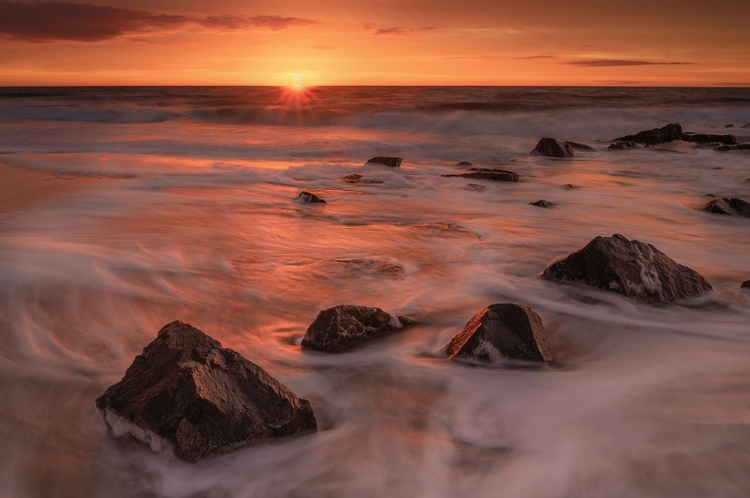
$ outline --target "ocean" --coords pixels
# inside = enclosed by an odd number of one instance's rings
[[[72,192],[0,216],[0,497],[424,497],[583,498],[749,496],[750,490],[750,292],[739,285],[750,278],[750,219],[702,212],[709,196],[750,198],[750,151],[719,152],[682,141],[637,150],[611,151],[606,147],[616,137],[677,122],[686,131],[735,134],[740,142],[750,142],[750,88],[328,87],[295,90],[271,87],[44,88],[0,88],[0,161],[14,167],[49,173],[59,181],[86,181]],[[177,319],[187,321],[259,365],[313,405],[320,432],[242,450],[199,464],[187,464],[111,436],[94,404],[164,324]],[[714,292],[671,305],[649,305],[615,294],[539,279],[539,275],[553,259],[579,249],[596,236],[617,234],[647,242],[708,278]],[[543,318],[557,362],[543,368],[473,367],[439,358],[440,349],[483,307],[502,302],[526,303]],[[339,304],[375,306],[416,319],[419,325],[338,355],[302,350],[299,342],[318,311]],[[528,155],[539,139],[548,136],[593,146],[570,160]],[[459,162],[517,172],[521,181],[512,183],[440,176],[467,171]],[[372,156],[402,156],[400,169],[364,164]],[[294,202],[299,191],[311,191],[328,201],[323,206]],[[348,183],[343,176],[359,172],[367,182]],[[554,203],[550,210],[529,205],[542,198]]]

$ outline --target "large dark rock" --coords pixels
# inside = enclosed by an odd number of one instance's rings
[[[408,317],[389,314],[378,307],[368,307],[349,305],[339,305],[320,312],[307,330],[302,342],[302,347],[327,352],[339,352],[376,337],[412,326],[415,322]]]
[[[575,150],[568,142],[561,142],[553,138],[545,137],[540,140],[530,154],[556,158],[575,157]]]
[[[398,157],[392,157],[379,156],[371,158],[366,162],[369,164],[378,164],[394,168],[399,168],[402,162],[402,158]]]
[[[641,131],[634,135],[629,135],[622,137],[616,138],[615,141],[632,141],[649,145],[654,145],[675,140],[680,140],[682,137],[682,128],[680,124],[676,123],[672,123],[664,126],[665,127]]]
[[[719,214],[737,216],[750,217],[750,202],[740,198],[718,198],[710,201],[704,206],[704,210],[714,213]]]
[[[738,143],[736,136],[729,134],[717,134],[695,133],[684,133],[680,136],[682,140],[692,142],[703,144],[711,143],[711,144],[715,143],[727,145],[734,145]]]
[[[618,233],[610,237],[598,236],[580,250],[550,264],[542,274],[542,278],[580,283],[619,293],[645,302],[656,303],[670,302],[691,297],[713,288],[703,276],[691,269],[677,263],[652,245],[635,240],[629,240]]]
[[[443,350],[448,358],[477,363],[499,363],[506,359],[551,363],[553,359],[552,352],[547,340],[541,318],[526,305],[512,303],[492,304],[476,314],[467,324],[448,344]]]
[[[326,201],[318,196],[312,193],[306,191],[302,191],[295,197],[295,201],[306,203],[326,203]]]
[[[510,171],[498,169],[476,168],[472,168],[468,173],[440,175],[443,177],[459,177],[473,179],[478,179],[495,181],[518,182],[520,177],[517,173]]]
[[[121,381],[111,386],[95,403],[116,436],[128,434],[158,450],[170,451],[183,460],[194,462],[226,452],[240,446],[289,436],[297,433],[316,430],[316,421],[309,402],[298,397],[264,370],[233,350],[222,348],[220,343],[186,322],[176,321],[163,327],[156,338],[137,356]]]

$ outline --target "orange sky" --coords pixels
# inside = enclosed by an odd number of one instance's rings
[[[301,79],[307,85],[637,85],[750,86],[750,0],[718,0],[708,3],[683,0],[633,0],[615,3],[607,0],[523,0],[519,1],[491,0],[320,0],[314,1],[288,0],[117,0],[88,2],[0,1],[0,85],[285,85]]]

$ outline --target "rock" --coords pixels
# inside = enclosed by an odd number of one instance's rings
[[[472,163],[467,161],[461,161],[457,163],[457,166],[472,166]]]
[[[740,287],[744,289],[750,289],[750,280],[747,280],[743,282]]]
[[[399,316],[390,314],[377,307],[368,307],[349,305],[339,305],[320,312],[307,330],[302,342],[302,347],[327,352],[339,352],[356,345],[385,334],[410,327],[416,322],[406,316]]]
[[[734,145],[738,143],[736,136],[728,134],[716,134],[694,133],[683,133],[681,136],[682,140],[692,142],[700,143],[704,144],[709,143],[717,143],[727,145]]]
[[[732,124],[728,124],[724,127],[727,128],[734,128],[734,125]]]
[[[294,200],[297,201],[307,203],[326,203],[326,201],[316,195],[306,191],[303,191],[297,195]]]
[[[550,264],[544,271],[541,276],[546,279],[581,283],[605,290],[619,293],[648,303],[664,303],[691,297],[713,289],[705,278],[693,270],[677,263],[652,245],[635,240],[631,241],[618,233],[610,237],[597,236],[580,250]]]
[[[486,186],[484,185],[470,183],[460,188],[463,190],[481,192],[486,190]]]
[[[750,217],[750,202],[740,198],[718,198],[708,202],[703,209],[706,211],[718,214],[737,216]]]
[[[531,205],[544,208],[550,208],[554,205],[551,202],[543,199],[530,203]]]
[[[750,123],[747,123],[742,126],[743,130],[745,128],[750,128]]]
[[[652,145],[681,139],[682,135],[682,128],[680,124],[676,123],[672,123],[664,126],[665,127],[641,131],[634,135],[629,135],[615,139],[614,141],[631,141]]]
[[[480,168],[472,168],[470,173],[440,175],[443,177],[459,177],[473,179],[479,179],[497,181],[518,182],[520,178],[517,173],[505,170]]]
[[[594,148],[584,144],[571,141],[565,141],[564,143],[572,148],[576,150],[589,151],[594,151]]]
[[[402,158],[398,157],[392,157],[379,156],[371,158],[367,162],[367,164],[378,164],[394,168],[399,168],[402,162]]]
[[[750,150],[750,143],[741,143],[736,146],[737,149],[742,150]]]
[[[476,314],[458,334],[442,349],[448,358],[475,363],[500,363],[505,359],[509,359],[548,363],[553,361],[551,349],[548,343],[541,318],[526,305],[512,303],[492,304]]]
[[[610,150],[622,150],[635,149],[639,148],[638,144],[632,140],[625,141],[617,141],[609,145],[608,148]]]
[[[572,184],[568,183],[569,184],[565,184],[561,187],[564,189],[569,190],[571,190],[578,188]]]
[[[533,155],[540,155],[548,157],[562,158],[569,157],[575,157],[575,150],[566,142],[561,142],[553,138],[547,137],[540,139],[535,148],[529,153]]]
[[[303,432],[316,430],[316,420],[309,402],[298,397],[264,370],[232,350],[223,348],[220,343],[186,322],[176,321],[163,327],[156,338],[134,360],[121,381],[111,386],[95,403],[115,436],[128,434],[158,450],[165,450],[188,462],[194,462],[227,452],[240,446],[276,439]]]
[[[379,184],[384,182],[377,180],[366,179],[363,174],[359,173],[355,173],[347,175],[342,179],[346,182],[351,183]]]

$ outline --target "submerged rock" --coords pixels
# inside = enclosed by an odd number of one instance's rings
[[[654,145],[675,140],[680,140],[682,137],[682,128],[680,124],[676,123],[670,123],[661,128],[656,128],[639,132],[634,135],[629,135],[617,138],[613,141],[632,141],[649,145]]]
[[[473,166],[471,162],[467,161],[461,161],[457,163],[457,166]]]
[[[440,175],[443,177],[459,177],[473,179],[479,179],[495,181],[518,182],[520,178],[517,173],[510,171],[498,169],[476,168],[472,168],[470,172],[466,173]]]
[[[367,164],[378,164],[394,168],[399,168],[402,162],[402,158],[398,157],[377,156],[377,157],[370,158],[367,162]]]
[[[303,191],[296,196],[294,200],[299,202],[310,203],[326,203],[326,201],[316,195],[306,191]]]
[[[540,155],[548,157],[562,158],[569,157],[575,157],[575,151],[573,147],[566,142],[561,142],[553,138],[545,137],[540,140],[530,154],[535,155]]]
[[[551,208],[553,205],[553,203],[549,201],[542,199],[535,202],[530,203],[531,205],[544,208]]]
[[[316,430],[316,420],[309,402],[298,397],[264,370],[232,350],[221,347],[220,343],[186,322],[176,321],[163,327],[154,340],[134,360],[121,381],[111,386],[95,403],[115,436],[128,434],[158,450],[165,450],[186,461],[194,462],[226,452],[240,446],[289,436],[297,433]]]
[[[616,234],[611,237],[598,236],[580,250],[550,264],[544,271],[541,276],[546,279],[581,283],[614,292],[646,302],[655,303],[663,303],[691,297],[713,289],[707,280],[697,272],[676,262],[650,244],[628,239],[621,235]]]
[[[339,305],[320,312],[307,330],[302,342],[302,347],[327,352],[340,352],[346,349],[376,337],[412,326],[416,322],[408,317],[389,314],[380,308],[349,305]]]
[[[475,363],[499,363],[506,359],[550,363],[554,360],[548,343],[541,318],[526,305],[512,303],[492,304],[476,314],[458,334],[442,349],[448,358]]]
[[[744,289],[750,289],[750,280],[747,280],[743,282],[740,287]]]
[[[638,144],[635,141],[629,140],[625,141],[617,141],[609,145],[608,148],[610,150],[622,150],[635,149],[639,148]]]
[[[750,202],[740,198],[718,198],[708,202],[703,209],[706,211],[718,214],[737,216],[750,217]]]
[[[716,134],[694,133],[683,133],[680,138],[685,141],[694,142],[704,144],[715,144],[713,143],[728,145],[734,145],[738,144],[736,136],[729,134]]]
[[[378,184],[384,183],[382,181],[369,179],[365,178],[363,174],[359,173],[354,173],[345,176],[342,178],[345,182],[352,183]]]
[[[594,148],[591,147],[585,144],[580,143],[571,141],[565,141],[564,143],[569,146],[576,150],[589,151],[594,151]]]

